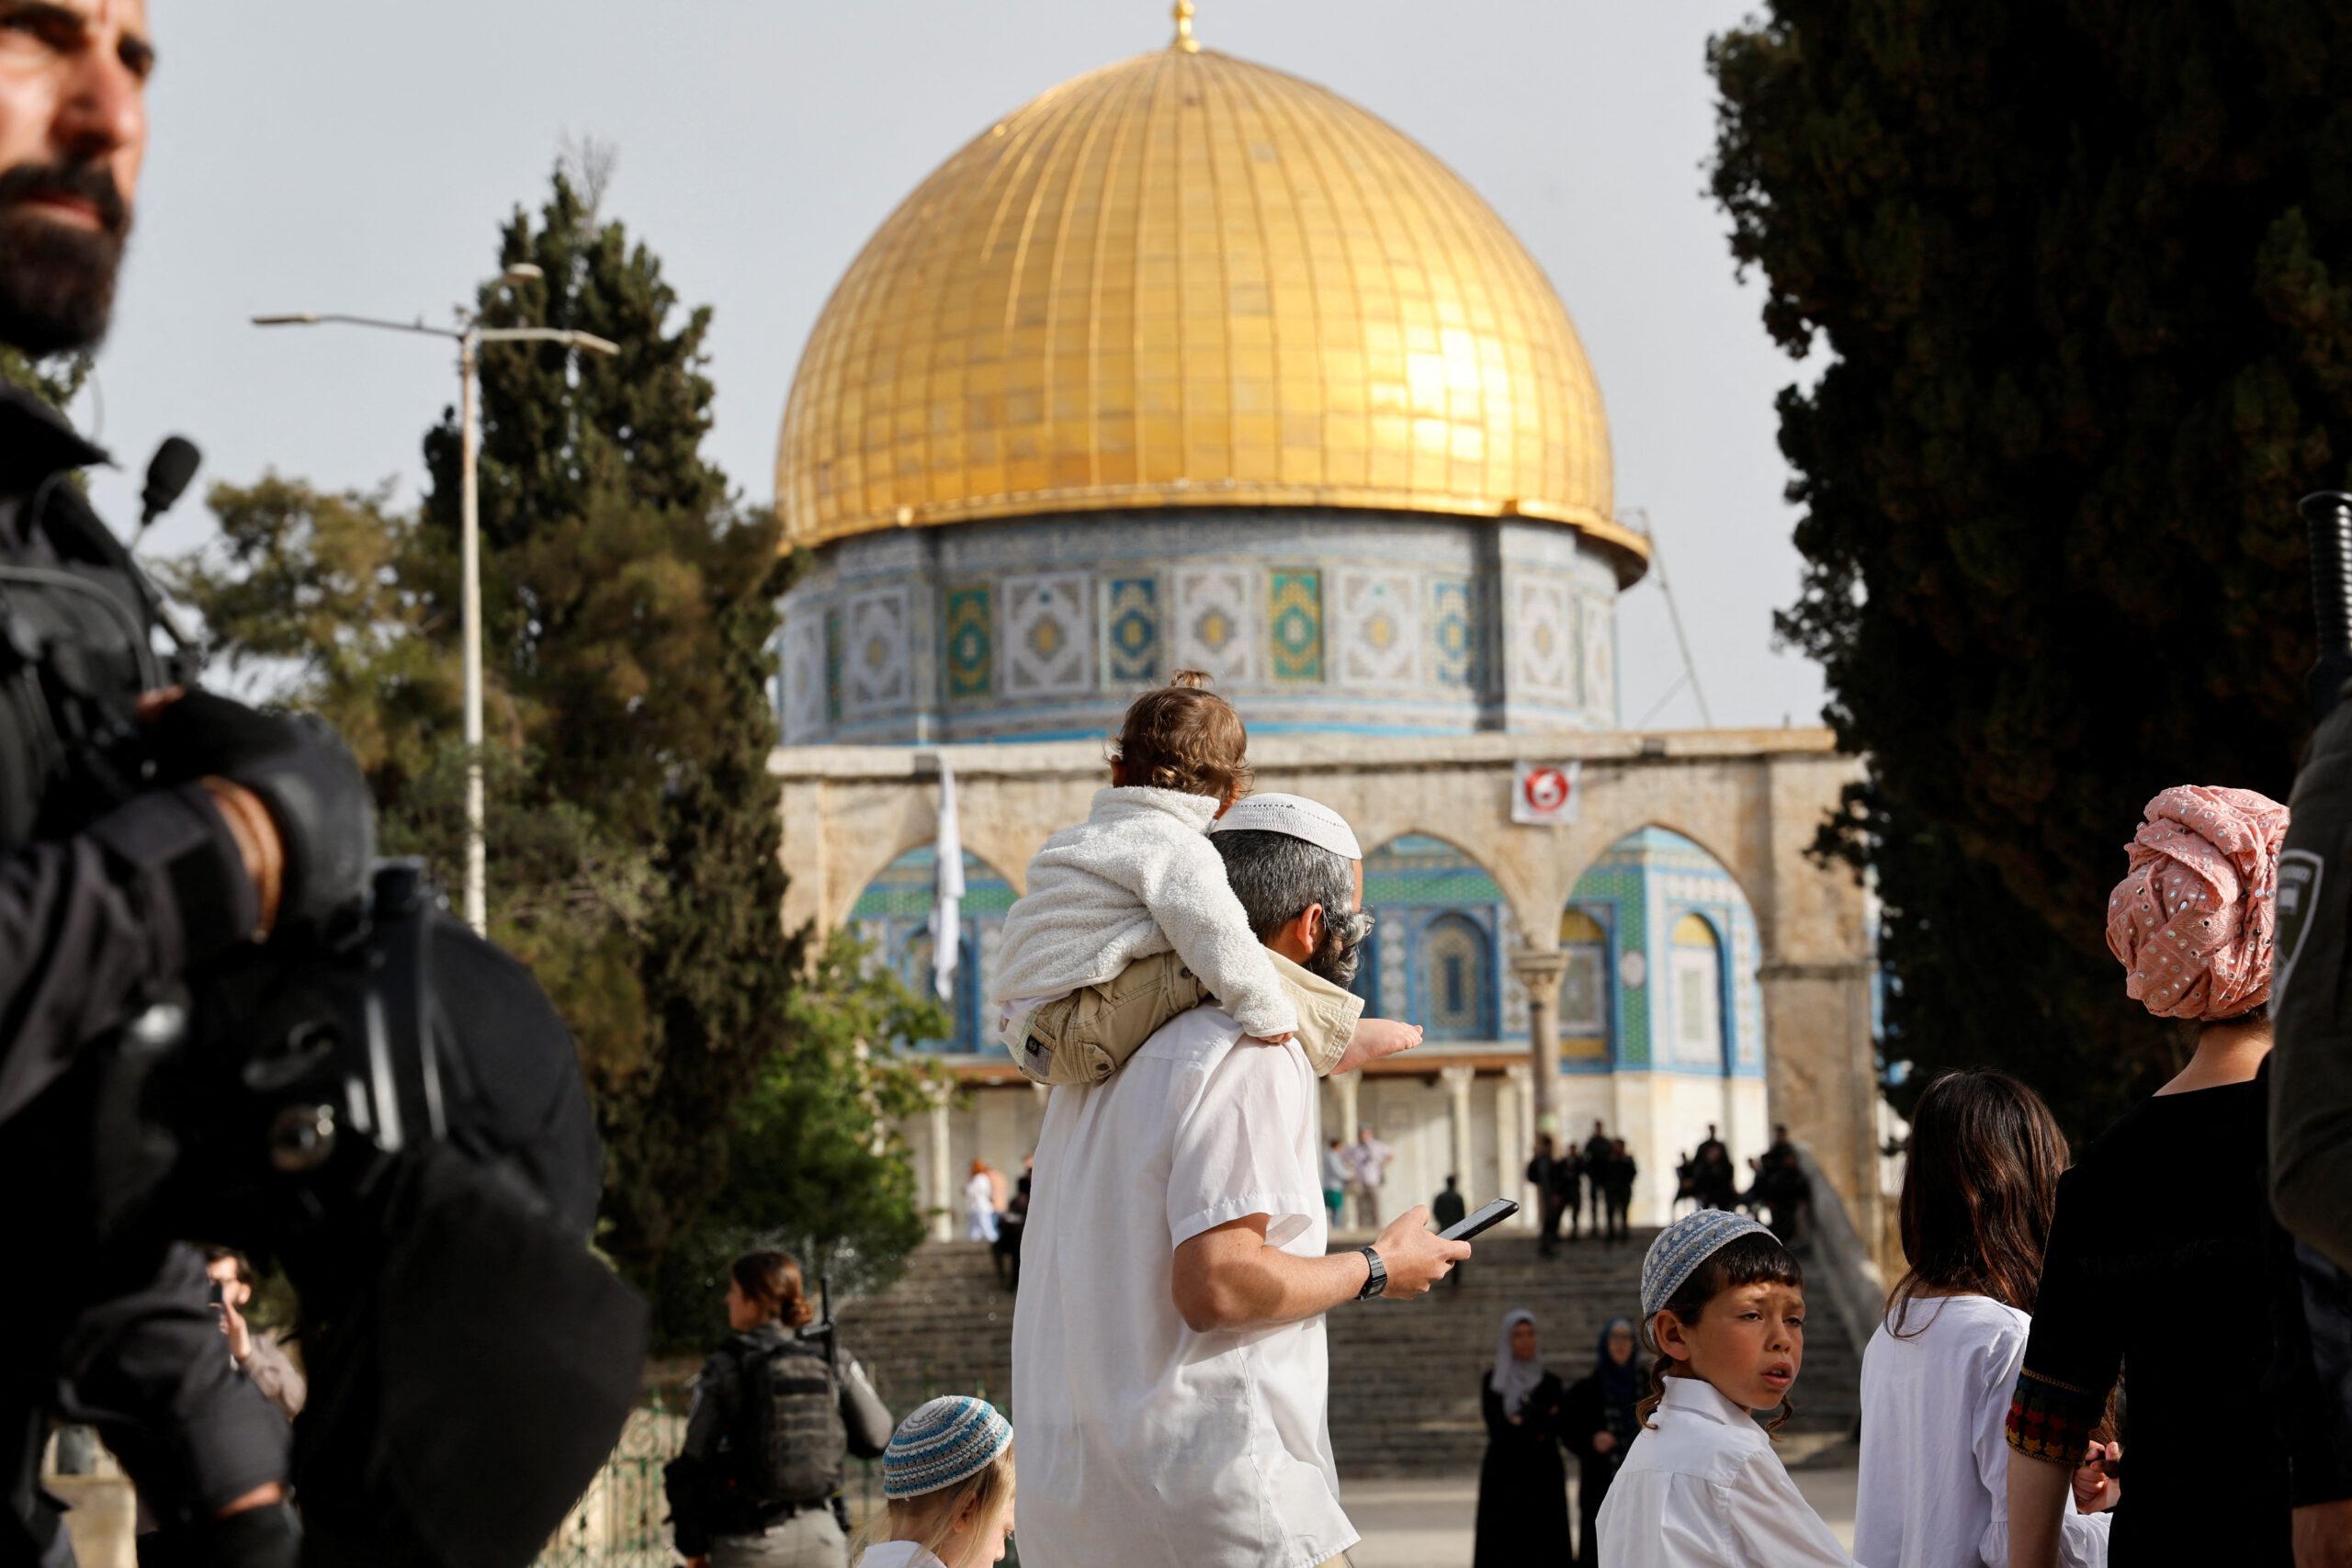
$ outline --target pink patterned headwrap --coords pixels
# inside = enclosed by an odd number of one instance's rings
[[[2208,1021],[2236,1017],[2268,1000],[2274,957],[2276,869],[2290,816],[2287,807],[2254,791],[2185,784],[2165,790],[2145,807],[2145,821],[2127,848],[2130,870],[2109,897],[2107,943],[2128,972],[2127,994],[2159,1017]]]

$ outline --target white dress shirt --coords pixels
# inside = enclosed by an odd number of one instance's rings
[[[1012,1416],[1018,1431],[1021,1556],[1028,1568],[1307,1568],[1340,1554],[1359,1539],[1340,1508],[1328,1427],[1328,1362],[1322,1317],[1270,1328],[1196,1333],[1186,1326],[1170,1294],[1174,1248],[1207,1230],[1255,1213],[1268,1216],[1267,1242],[1298,1257],[1321,1257],[1328,1229],[1318,1179],[1316,1080],[1297,1044],[1236,1049],[1242,1027],[1222,1010],[1202,1007],[1166,1024],[1104,1085],[1054,1088],[1040,1134],[1013,1334]]]
[[[2030,1315],[1980,1294],[1914,1300],[1897,1338],[1883,1321],[1866,1349],[1861,1374],[1862,1432],[1855,1529],[1855,1555],[1881,1568],[2008,1568],[2007,1495],[2008,1452],[2004,1428],[2030,1325]],[[2059,1557],[2065,1568],[2105,1568],[2109,1515],[2085,1516],[2076,1509],[2069,1488]]]
[[[1764,1432],[1749,1413],[1700,1378],[1668,1377],[1661,1404],[1632,1444],[1597,1517],[1600,1568],[1853,1568],[1853,1562],[1798,1492]]]

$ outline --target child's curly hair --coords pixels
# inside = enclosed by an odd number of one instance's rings
[[[1671,1311],[1685,1326],[1696,1323],[1708,1302],[1726,1291],[1760,1282],[1804,1288],[1802,1267],[1777,1238],[1769,1235],[1748,1234],[1730,1241],[1702,1261],[1658,1311]],[[1642,1325],[1642,1337],[1657,1352],[1648,1372],[1648,1396],[1637,1404],[1637,1418],[1645,1427],[1654,1427],[1650,1418],[1662,1399],[1674,1359],[1658,1349],[1655,1342],[1655,1313]],[[1793,1405],[1784,1395],[1764,1428],[1773,1434],[1796,1413]]]
[[[1247,792],[1252,777],[1246,760],[1247,730],[1231,705],[1205,689],[1211,677],[1196,670],[1177,671],[1168,685],[1145,693],[1129,707],[1109,755],[1121,764],[1125,784],[1210,796],[1225,802]]]

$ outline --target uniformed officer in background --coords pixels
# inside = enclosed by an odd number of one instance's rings
[[[12,1255],[41,1260],[44,1286],[20,1281],[0,1296],[0,1563],[71,1562],[56,1512],[37,1491],[38,1456],[53,1415],[96,1425],[170,1528],[155,1545],[192,1562],[291,1562],[295,1532],[285,1504],[288,1424],[222,1355],[200,1256],[191,1248],[101,1244],[123,1195],[96,1155],[107,1083],[124,1070],[125,1024],[177,976],[235,945],[315,922],[363,894],[373,829],[365,790],[347,752],[323,729],[215,698],[165,702],[150,594],[67,476],[107,459],[36,397],[0,390],[0,1190],[10,1194]],[[94,345],[106,329],[145,142],[144,83],[155,59],[141,0],[53,0],[0,6],[0,338],[32,357]],[[131,750],[162,762],[153,775],[94,776]]]
[[[831,1345],[831,1324],[818,1325],[821,1345],[804,1335],[815,1317],[797,1262],[782,1252],[760,1251],[739,1258],[731,1267],[726,1299],[731,1335],[706,1365],[697,1382],[681,1453],[665,1472],[678,1552],[695,1568],[847,1568],[847,1517],[841,1494],[846,1457],[879,1458],[891,1436],[893,1420],[854,1360],[842,1361]]]
[[[2352,1568],[2352,705],[2342,700],[2352,675],[2352,494],[2322,491],[2301,503],[2310,532],[2319,655],[2309,682],[2318,726],[2290,797],[2291,817],[2276,886],[2278,966],[2271,1000],[2276,1041],[2268,1064],[2272,1194],[2278,1217],[2293,1236],[2272,1261],[2272,1328],[2282,1349],[2277,1377],[2318,1390],[2309,1407],[2323,1414],[2284,1444],[2299,1489],[2294,1521],[2297,1568]],[[2323,1483],[2315,1493],[2303,1483],[2306,1473]]]

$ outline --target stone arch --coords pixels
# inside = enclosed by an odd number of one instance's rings
[[[1426,1022],[1434,1017],[1430,945],[1448,919],[1466,922],[1476,935],[1469,946],[1455,942],[1455,958],[1475,964],[1476,1024],[1433,1031],[1431,1038],[1493,1040],[1524,1037],[1524,1002],[1510,974],[1510,952],[1527,940],[1513,899],[1487,860],[1460,841],[1462,836],[1411,828],[1374,843],[1367,839],[1364,904],[1378,916],[1356,987],[1374,1010]]]
[[[873,961],[894,968],[913,989],[926,991],[930,983],[927,964],[918,964],[916,955],[928,953],[937,857],[927,841],[903,850],[876,874],[845,908],[842,922],[873,945]],[[927,1048],[962,1054],[983,1054],[990,1047],[984,1002],[997,931],[1015,892],[1000,869],[968,848],[964,852],[966,895],[959,910],[958,961],[951,984],[949,1033],[942,1040],[917,1043]]]

